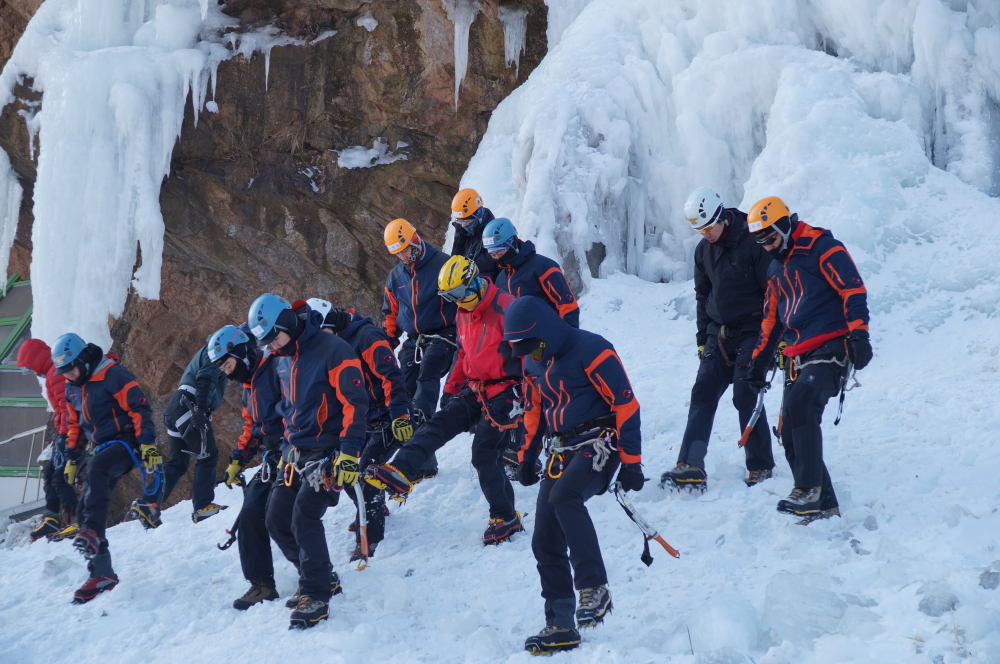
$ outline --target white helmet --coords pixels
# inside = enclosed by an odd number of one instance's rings
[[[324,320],[333,308],[331,303],[326,300],[318,298],[309,298],[306,302],[310,309],[319,312],[323,316]]]
[[[695,189],[689,196],[684,206],[684,212],[694,231],[705,233],[721,218],[724,208],[722,198],[710,188],[702,186]]]

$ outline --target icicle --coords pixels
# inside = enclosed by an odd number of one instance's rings
[[[455,94],[455,107],[457,113],[459,100],[459,91],[466,75],[468,62],[468,49],[469,31],[474,20],[480,9],[480,0],[442,0],[442,4],[449,19],[454,23]]]
[[[498,6],[498,17],[503,27],[504,37],[505,65],[509,68],[511,63],[515,63],[515,79],[519,72],[519,55],[524,52],[526,43],[527,8],[520,5],[508,5]]]
[[[8,155],[4,150],[0,149],[0,283],[6,295],[7,271],[9,256],[15,237],[18,223],[20,206],[23,192],[16,175],[11,166]]]

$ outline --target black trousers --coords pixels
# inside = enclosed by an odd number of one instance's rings
[[[847,367],[831,362],[824,362],[803,367],[794,381],[786,381],[784,393],[784,416],[782,426],[782,434],[786,458],[792,471],[796,487],[805,488],[822,486],[821,509],[825,510],[839,506],[828,471],[823,460],[822,435],[821,425],[823,412],[829,399],[837,395],[847,377]],[[827,342],[818,348],[795,358],[795,365],[799,366],[817,360],[834,360],[844,363],[846,352],[843,338],[838,338]]]
[[[104,577],[112,574],[111,557],[105,536],[111,496],[120,479],[135,467],[135,463],[125,446],[120,441],[109,445],[90,458],[79,507],[79,527],[94,530],[103,541],[99,553],[88,562],[88,568],[92,577]]]
[[[306,482],[302,482],[297,473],[291,487],[279,480],[271,492],[265,519],[267,531],[288,560],[294,564],[299,572],[299,588],[302,595],[326,602],[331,598],[332,568],[322,518],[328,507],[336,505],[339,499],[339,493],[330,491],[315,491]],[[328,455],[330,450],[304,451],[298,463],[299,467]]]
[[[78,503],[78,499],[75,489],[66,482],[64,471],[64,461],[56,468],[56,459],[62,459],[62,455],[65,451],[65,445],[61,437],[53,444],[60,448],[55,451],[52,458],[43,468],[42,472],[45,500],[45,510],[46,516],[59,516],[61,509],[65,509],[69,519],[75,519],[74,513]]]
[[[601,471],[593,471],[593,448],[585,447],[565,459],[562,475],[557,479],[552,479],[547,471],[540,484],[537,497],[535,523],[532,538],[532,547],[541,581],[542,596],[545,600],[546,624],[562,627],[576,627],[572,609],[575,605],[574,587],[578,590],[607,584],[607,576],[596,531],[585,504],[588,499],[607,490],[620,463],[618,453],[613,453]]]
[[[186,391],[178,389],[174,394],[164,412],[164,423],[168,430],[168,450],[169,458],[164,464],[165,486],[162,501],[166,502],[179,480],[186,473],[191,456],[196,458],[191,498],[194,512],[199,511],[214,501],[214,493],[216,481],[216,467],[218,459],[218,451],[211,422],[207,422],[206,427],[203,431],[199,431],[189,422],[191,413],[194,407],[194,397]]]
[[[367,441],[359,459],[359,467],[363,470],[373,464],[382,464],[401,446],[391,432],[391,422],[388,416],[368,423]],[[367,538],[369,545],[377,544],[384,539],[385,525],[385,492],[362,480],[361,484],[366,507]],[[344,491],[355,504],[357,510],[357,498],[352,488]],[[356,533],[356,542],[360,544],[360,528]]]
[[[456,352],[456,347],[438,339],[423,343],[419,352],[420,362],[416,361],[415,339],[408,339],[399,352],[398,359],[408,396],[414,409],[422,411],[426,418],[431,418],[437,409],[441,386],[441,380],[451,369]],[[438,466],[436,456],[432,453],[421,468],[428,470],[436,470]]]
[[[238,519],[237,540],[242,570],[245,578],[249,581],[262,583],[271,588],[275,588],[273,559],[266,522],[267,509],[272,491],[278,483],[276,465],[272,463],[270,467],[272,481],[266,482],[262,481],[260,472],[249,482],[244,492],[244,501]]]
[[[504,471],[501,457],[508,439],[506,433],[491,425],[472,391],[467,386],[429,421],[421,426],[410,440],[399,451],[391,463],[407,478],[413,478],[416,470],[437,450],[458,435],[467,431],[473,424],[477,425],[472,444],[472,463],[477,471],[481,488],[490,506],[490,517],[507,521],[515,517],[515,500],[513,488]]]
[[[748,333],[724,340],[720,349],[718,336],[709,336],[692,390],[687,424],[678,457],[678,461],[703,469],[718,403],[728,387],[733,385],[733,403],[739,413],[740,435],[746,426],[756,405],[757,396],[742,379],[747,375],[748,367],[757,339],[757,333]],[[763,410],[745,445],[746,465],[748,470],[771,470],[774,466],[770,430]]]

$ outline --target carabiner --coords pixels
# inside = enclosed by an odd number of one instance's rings
[[[563,473],[563,457],[562,453],[557,455],[551,455],[549,461],[548,467],[546,472],[548,476],[552,479],[559,479]],[[552,472],[553,463],[558,456],[559,462],[559,471],[558,475],[554,475]]]

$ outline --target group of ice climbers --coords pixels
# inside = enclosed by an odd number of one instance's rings
[[[366,564],[385,535],[386,495],[404,501],[417,483],[438,473],[435,452],[463,432],[473,432],[471,458],[490,509],[483,544],[499,544],[524,531],[510,479],[538,488],[532,547],[541,581],[546,627],[524,643],[533,655],[574,648],[580,643],[579,629],[599,624],[613,607],[597,534],[584,503],[615,485],[626,492],[643,489],[639,406],[620,358],[608,340],[579,328],[579,307],[560,267],[519,237],[510,219],[494,218],[475,191],[465,188],[452,201],[456,232],[451,256],[434,248],[403,218],[385,227],[385,247],[400,260],[386,278],[382,326],[320,298],[291,302],[268,292],[251,304],[246,324],[218,329],[191,361],[165,413],[170,458],[165,464],[157,450],[150,406],[134,379],[115,357],[69,333],[58,339],[47,364],[42,342],[26,342],[18,364],[45,376],[60,436],[46,474],[46,515],[34,536],[67,539],[87,557],[91,577],[73,596],[82,603],[117,585],[105,536],[110,494],[121,477],[139,467],[145,491],[131,509],[148,529],[160,525],[159,510],[194,456],[193,518],[196,523],[226,508],[214,503],[216,445],[210,422],[230,379],[243,385],[244,432],[234,449],[224,482],[244,486],[244,502],[225,548],[237,541],[243,572],[252,587],[233,604],[239,610],[277,598],[270,539],[299,571],[299,589],[288,601],[292,627],[308,628],[327,618],[331,598],[343,591],[328,552],[322,517],[346,488],[355,505],[356,546],[350,560]],[[827,231],[800,222],[777,197],[763,198],[747,214],[724,207],[720,196],[703,186],[691,194],[684,211],[704,240],[695,250],[699,368],[677,466],[663,475],[664,485],[705,489],[707,444],[718,401],[731,383],[744,435],[750,486],[770,478],[774,464],[769,431],[760,396],[770,385],[766,375],[776,363],[784,372],[783,407],[776,433],[783,441],[796,486],[777,509],[811,520],[840,514],[822,454],[821,416],[828,399],[845,391],[849,373],[871,361],[865,287],[845,247]],[[242,475],[259,450],[262,460],[248,485]],[[73,488],[81,473],[85,477],[79,506]]]
[[[693,191],[685,206],[686,217],[705,240],[696,246],[694,276],[697,301],[697,341],[700,364],[691,397],[689,413],[676,467],[661,476],[663,486],[706,490],[705,458],[717,404],[729,385],[733,385],[733,402],[739,413],[748,472],[747,486],[753,486],[771,477],[774,466],[770,431],[761,398],[770,385],[767,372],[781,370],[783,383],[782,405],[776,432],[795,479],[790,496],[778,502],[777,511],[802,517],[800,524],[839,515],[839,506],[822,454],[821,418],[828,399],[839,394],[841,407],[851,372],[865,368],[873,357],[868,331],[867,291],[849,252],[828,230],[810,226],[791,213],[779,197],[767,197],[754,204],[748,215],[734,208],[725,208],[719,195],[705,186]]]

